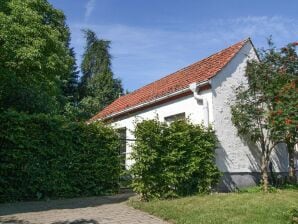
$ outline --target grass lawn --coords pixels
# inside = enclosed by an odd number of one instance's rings
[[[261,192],[253,193],[239,193],[217,194],[202,196],[195,196],[171,200],[158,200],[147,202],[141,202],[133,199],[128,203],[135,208],[142,210],[169,221],[172,223],[182,224],[183,223],[205,224],[209,223],[216,224],[231,223],[244,224],[256,223],[265,224],[290,223],[289,212],[291,209],[298,208],[298,190],[278,190],[277,192],[266,194]]]

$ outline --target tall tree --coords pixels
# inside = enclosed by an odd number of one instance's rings
[[[65,17],[62,12],[54,8],[45,0],[8,0],[0,2],[0,108],[5,109],[12,108],[16,110],[31,113],[37,113],[41,112],[48,113],[55,113],[61,110],[65,101],[63,93],[63,87],[69,78],[71,68],[74,59],[71,55],[68,47],[69,37],[69,30],[65,23]]]
[[[69,103],[73,105],[76,105],[78,102],[79,93],[78,90],[78,82],[79,72],[78,67],[76,64],[74,48],[70,48],[70,55],[72,58],[73,59],[70,67],[70,74],[67,80],[65,80],[63,88],[63,94],[66,98],[67,103]]]
[[[252,61],[247,64],[246,75],[248,81],[248,85],[241,85],[236,91],[236,99],[235,103],[232,107],[232,118],[233,122],[237,128],[240,135],[247,137],[258,145],[261,150],[261,169],[263,186],[265,191],[268,191],[268,164],[270,160],[271,153],[278,143],[283,142],[289,144],[297,141],[297,132],[298,120],[297,107],[298,97],[296,85],[293,85],[297,76],[297,60],[295,63],[295,54],[288,54],[283,51],[277,51],[269,40],[270,49],[260,52],[260,61]],[[288,146],[290,153],[292,148]]]
[[[111,69],[111,56],[109,52],[110,46],[110,41],[103,40],[98,38],[94,32],[90,30],[84,30],[86,41],[86,45],[81,66],[82,76],[81,81],[79,85],[79,91],[80,105],[83,117],[87,119],[96,113],[104,107],[109,104],[121,95],[123,91],[121,80],[114,78],[114,75]]]

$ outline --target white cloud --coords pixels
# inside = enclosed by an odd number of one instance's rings
[[[95,0],[88,0],[85,6],[85,9],[84,20],[86,23],[91,14],[94,9],[95,5]]]
[[[247,17],[242,17],[233,19],[221,20],[215,20],[211,22],[211,27],[214,27],[217,32],[214,32],[214,35],[224,35],[225,38],[233,39],[239,35],[251,36],[258,42],[262,38],[264,42],[271,34],[273,36],[273,40],[278,44],[284,44],[288,41],[293,41],[298,35],[298,27],[297,20],[289,18],[274,16],[275,17],[261,16],[249,16]]]
[[[266,47],[266,38],[272,35],[273,39],[277,46],[281,46],[293,41],[297,41],[298,35],[298,21],[290,18],[260,16],[262,17],[243,17],[231,19],[222,19],[212,20],[204,24],[196,23],[182,29],[169,30],[161,27],[151,28],[138,27],[119,24],[110,25],[80,24],[75,24],[71,26],[72,36],[72,42],[79,58],[83,52],[84,39],[80,30],[83,28],[89,28],[95,31],[100,38],[108,39],[112,41],[111,51],[113,58],[113,69],[115,73],[122,78],[125,88],[134,89],[174,71],[245,38],[251,37],[257,48]]]

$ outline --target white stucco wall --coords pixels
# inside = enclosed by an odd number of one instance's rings
[[[165,116],[166,117],[184,112],[186,116],[194,123],[202,123],[203,119],[203,105],[198,104],[196,100],[194,99],[193,95],[189,95],[151,108],[128,116],[112,123],[112,126],[116,128],[122,128],[126,127],[127,131],[126,135],[128,139],[134,139],[133,131],[136,122],[145,119],[153,119],[157,117],[160,121],[164,121]],[[213,123],[213,116],[212,99],[212,95],[211,90],[206,90],[201,92],[200,91],[200,95],[208,100],[209,106],[209,120]],[[134,142],[129,142],[127,146],[127,152],[126,159],[127,157],[126,165],[128,169],[133,162],[130,158],[130,154],[132,149],[131,145]]]
[[[260,172],[260,163],[258,158],[260,158],[260,152],[254,145],[249,145],[239,137],[237,135],[237,130],[233,124],[232,125],[230,106],[235,98],[234,89],[242,83],[246,83],[245,72],[247,60],[257,58],[252,45],[248,42],[222,71],[211,80],[213,101],[213,116],[215,117],[214,126],[219,142],[220,142],[219,147],[216,151],[216,159],[218,166],[222,172],[238,173],[245,172]],[[275,171],[287,172],[287,154],[285,150],[280,149],[272,155]]]

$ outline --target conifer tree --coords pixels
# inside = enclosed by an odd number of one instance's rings
[[[111,56],[109,52],[110,46],[110,41],[99,39],[93,31],[89,30],[83,30],[86,40],[85,53],[83,54],[83,58],[81,66],[82,75],[80,84],[79,85],[79,95],[80,103],[79,105],[80,115],[78,115],[82,118],[87,119],[94,115],[99,111],[112,102],[121,95],[123,94],[123,90],[121,80],[114,78],[114,75],[111,69]]]

